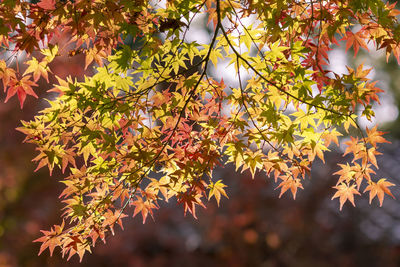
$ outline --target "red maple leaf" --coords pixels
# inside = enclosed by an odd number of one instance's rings
[[[21,80],[14,80],[14,79],[10,81],[8,90],[7,95],[5,101],[6,102],[13,96],[17,93],[20,104],[21,110],[23,107],[23,105],[26,98],[26,95],[31,95],[35,97],[35,98],[39,98],[38,97],[34,91],[33,92],[32,86],[36,86],[38,85],[34,82],[30,80],[31,76],[32,75],[26,75],[28,76],[24,76]]]
[[[202,194],[198,193],[195,191],[191,191],[189,192],[179,193],[177,197],[178,201],[178,203],[183,204],[184,208],[184,210],[185,216],[188,210],[193,216],[193,217],[197,219],[196,212],[196,205],[200,205],[204,208],[206,208],[204,204],[203,204],[201,200]]]

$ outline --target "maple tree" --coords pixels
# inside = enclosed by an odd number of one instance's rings
[[[204,200],[215,198],[218,204],[222,196],[227,196],[223,182],[211,172],[216,166],[231,162],[242,171],[249,170],[253,176],[259,170],[274,178],[281,196],[289,190],[295,198],[316,157],[322,161],[332,142],[346,147],[343,155],[352,155],[352,162],[339,165],[338,180],[333,198],[339,198],[341,210],[346,200],[355,206],[354,195],[360,195],[360,187],[366,185],[364,192],[369,192],[370,201],[377,197],[381,206],[385,195],[393,196],[389,188],[394,185],[385,178],[376,178],[378,145],[387,141],[376,127],[363,131],[357,123],[358,116],[371,120],[374,115],[372,104],[379,101],[377,82],[367,78],[370,71],[361,64],[355,68],[347,67],[348,74],[337,74],[329,69],[329,51],[341,41],[346,43],[346,51],[353,47],[355,57],[360,48],[368,50],[369,46],[386,51],[387,58],[392,54],[400,61],[398,10],[380,0],[356,1],[261,1],[207,0],[203,1],[89,0],[63,1],[45,0],[34,3],[16,0],[2,0],[0,7],[0,42],[4,57],[0,61],[0,75],[7,101],[16,94],[22,108],[28,94],[37,98],[35,91],[39,80],[56,81],[52,91],[57,94],[32,121],[24,122],[18,130],[27,135],[25,141],[36,145],[39,153],[34,159],[38,164],[37,169],[47,166],[51,173],[56,166],[68,175],[62,179],[65,189],[60,196],[65,204],[62,223],[43,233],[40,253],[48,248],[51,254],[58,245],[64,255],[82,257],[99,240],[104,240],[127,215],[127,207],[133,207],[133,217],[141,212],[144,222],[159,207],[158,203],[173,198],[195,217],[197,206],[205,207]],[[82,82],[73,77],[63,79],[57,76],[51,63],[58,57],[73,57],[79,54],[85,55],[84,69],[96,68],[94,74],[88,74]],[[206,26],[213,32],[208,44],[188,40],[193,21],[203,14],[207,16]],[[227,84],[210,76],[210,70],[223,71],[218,63],[225,60],[234,67],[237,84]],[[351,135],[350,139],[339,139],[345,131]],[[24,65],[18,61],[25,55]]]

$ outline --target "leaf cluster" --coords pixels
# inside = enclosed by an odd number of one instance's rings
[[[114,232],[115,223],[122,227],[122,218],[126,217],[131,206],[134,216],[141,213],[144,223],[161,202],[173,198],[195,217],[197,207],[214,197],[219,205],[222,196],[227,197],[223,181],[213,176],[213,170],[220,165],[232,162],[237,170],[263,173],[274,178],[281,196],[289,190],[295,199],[316,158],[323,160],[332,142],[346,147],[345,153],[353,156],[352,163],[340,165],[339,178],[333,198],[340,198],[340,209],[347,200],[354,204],[354,195],[360,194],[359,189],[364,183],[371,200],[377,195],[381,205],[385,194],[393,196],[388,188],[394,185],[383,178],[377,180],[371,176],[377,166],[378,144],[386,142],[382,133],[375,128],[364,131],[357,125],[358,109],[367,120],[373,117],[372,103],[379,101],[378,93],[383,92],[367,76],[370,71],[361,65],[354,69],[348,67],[348,74],[339,75],[329,69],[329,52],[342,41],[346,43],[346,50],[353,47],[355,56],[360,48],[368,50],[368,42],[400,59],[397,11],[390,5],[377,0],[361,1],[286,1],[186,0],[166,1],[127,0],[65,1],[44,0],[34,4],[27,1],[2,1],[0,8],[0,47],[9,58],[0,59],[0,73],[7,100],[17,94],[22,108],[27,94],[37,97],[34,89],[40,79],[57,78],[57,83],[52,90],[59,95],[31,121],[23,123],[19,130],[26,135],[25,141],[36,145],[38,169],[45,166],[51,171],[59,167],[66,176],[62,180],[66,187],[60,196],[65,204],[62,224],[43,234],[37,241],[42,243],[40,253],[47,248],[52,252],[58,245],[64,254],[83,256],[99,240],[105,241],[107,235]],[[79,82],[72,77],[62,79],[53,73],[50,63],[60,56],[72,57],[84,53],[86,68],[96,65],[96,72]],[[187,40],[193,21],[202,14],[206,14],[212,36],[209,44]],[[225,60],[233,67],[237,84],[225,84],[224,80],[210,77],[210,67],[224,73],[219,63]],[[356,133],[348,142],[339,138],[352,127]],[[28,56],[23,68],[19,66],[18,58],[24,51]]]

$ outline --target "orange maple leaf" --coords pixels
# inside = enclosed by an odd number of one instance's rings
[[[131,205],[135,206],[135,208],[133,216],[134,218],[140,211],[142,214],[143,220],[143,224],[144,224],[147,218],[148,214],[150,214],[153,219],[153,214],[152,209],[157,209],[157,206],[150,200],[143,200],[141,197],[137,196],[137,200],[132,202]]]
[[[341,183],[340,185],[332,187],[338,190],[332,198],[332,200],[338,197],[340,198],[340,210],[342,210],[342,208],[345,202],[348,200],[351,202],[354,207],[355,207],[354,198],[354,194],[361,195],[357,190],[355,184],[351,185],[351,186],[344,183]]]
[[[54,228],[52,228],[51,231],[40,230],[44,235],[41,237],[33,241],[34,242],[42,242],[38,255],[39,255],[47,248],[49,248],[50,254],[51,257],[52,255],[55,247],[60,245],[61,240],[62,238],[61,234],[65,225],[63,220],[62,225],[54,225]]]
[[[339,164],[337,165],[342,169],[332,174],[335,175],[339,175],[340,177],[337,184],[339,184],[345,181],[346,182],[350,182],[353,178],[355,174],[355,173],[352,167],[347,163],[345,164]]]
[[[279,185],[277,188],[281,188],[281,192],[280,193],[279,198],[289,189],[290,189],[294,200],[296,197],[297,189],[299,188],[304,189],[301,183],[299,178],[294,178],[296,179],[290,178],[285,179],[283,178],[284,179]]]
[[[377,131],[377,126],[375,126],[375,127],[369,130],[370,129],[366,128],[367,136],[367,142],[369,142],[372,146],[376,147],[376,144],[379,143],[391,143],[385,139],[385,138],[381,136],[386,133],[379,131]]]
[[[376,196],[378,197],[380,204],[380,206],[382,206],[385,193],[389,195],[394,198],[395,198],[388,187],[394,186],[394,184],[390,182],[386,181],[386,179],[382,178],[376,183],[375,183],[371,181],[364,191],[365,192],[370,191],[370,198],[369,203],[371,203],[372,199]]]
[[[346,47],[346,52],[352,45],[354,49],[354,56],[356,56],[358,52],[360,46],[364,48],[368,51],[369,51],[366,43],[365,43],[363,34],[360,32],[354,33],[350,32],[346,32],[346,36],[341,39],[342,40],[347,40]]]

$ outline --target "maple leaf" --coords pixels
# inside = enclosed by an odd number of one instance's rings
[[[203,204],[201,200],[202,194],[200,194],[194,191],[190,191],[188,192],[180,193],[177,195],[178,203],[183,203],[184,207],[184,211],[185,215],[188,210],[193,216],[193,217],[197,219],[196,212],[196,205],[200,205],[204,208],[206,208],[204,204]]]
[[[37,59],[36,58],[32,58],[32,60],[30,60],[26,63],[28,66],[23,75],[30,74],[28,73],[33,73],[33,76],[35,83],[38,79],[39,81],[40,76],[44,77],[45,78],[47,82],[49,82],[48,78],[47,63],[46,61],[43,61],[39,63]]]
[[[394,198],[395,198],[388,187],[395,186],[395,184],[388,182],[385,178],[381,178],[377,183],[375,183],[371,181],[364,191],[365,192],[370,191],[370,196],[369,201],[370,205],[372,201],[375,196],[377,196],[379,200],[380,204],[380,206],[382,206],[384,198],[384,194],[387,194]]]
[[[347,163],[348,164],[338,164],[341,168],[342,169],[332,174],[337,175],[341,176],[340,177],[337,184],[339,184],[342,182],[350,182],[353,178],[355,174],[355,173],[352,167]]]
[[[281,192],[280,193],[279,198],[288,190],[290,189],[294,200],[296,197],[298,187],[299,188],[303,189],[303,187],[299,178],[292,178],[282,177],[283,181],[281,182],[277,188],[281,188]]]
[[[355,161],[357,158],[357,153],[358,155],[360,151],[365,151],[365,148],[363,144],[359,142],[359,139],[357,138],[351,137],[351,140],[344,142],[345,146],[346,144],[347,146],[345,150],[344,156],[351,153],[355,155]]]
[[[332,187],[338,190],[332,198],[332,200],[339,197],[340,199],[340,209],[341,211],[344,204],[347,200],[351,202],[354,207],[355,207],[354,198],[354,194],[361,195],[355,187],[357,186],[354,184],[350,186],[348,184],[342,183],[340,185]]]
[[[223,184],[221,180],[219,180],[215,183],[211,183],[209,186],[210,190],[208,199],[210,200],[212,196],[214,196],[217,202],[218,207],[219,205],[221,195],[225,196],[227,199],[228,197],[224,189],[224,187],[226,187],[227,186]]]
[[[10,87],[8,88],[7,95],[5,101],[6,103],[13,95],[17,94],[20,104],[21,110],[26,99],[26,95],[31,95],[35,97],[35,98],[39,98],[38,97],[34,91],[33,92],[32,86],[36,86],[38,85],[34,82],[30,80],[31,76],[32,75],[28,75],[23,77],[22,78],[22,79],[18,81],[16,80],[11,80],[10,83]]]
[[[365,43],[363,34],[361,32],[353,33],[349,31],[345,33],[347,35],[340,40],[347,40],[346,47],[346,52],[352,45],[354,49],[354,58],[357,54],[360,46],[364,48],[368,51],[369,51],[366,43]]]
[[[366,138],[369,143],[376,148],[376,144],[379,143],[391,143],[388,141],[383,137],[381,136],[385,134],[386,133],[379,131],[377,131],[377,124],[376,126],[369,130],[370,129],[366,128],[367,136],[367,138]]]
[[[151,200],[147,199],[148,200],[142,200],[144,199],[138,196],[137,195],[137,200],[134,201],[129,205],[134,206],[135,206],[135,208],[133,216],[134,218],[140,211],[142,214],[143,220],[143,224],[144,224],[149,213],[154,220],[153,213],[152,209],[157,209],[157,207]]]
[[[55,247],[59,246],[62,236],[61,236],[64,226],[64,220],[61,225],[54,225],[54,227],[50,231],[46,231],[42,230],[40,231],[45,235],[33,241],[34,242],[41,242],[42,244],[39,251],[38,255],[40,255],[45,249],[49,248],[50,254],[51,257],[53,253],[55,248]]]

